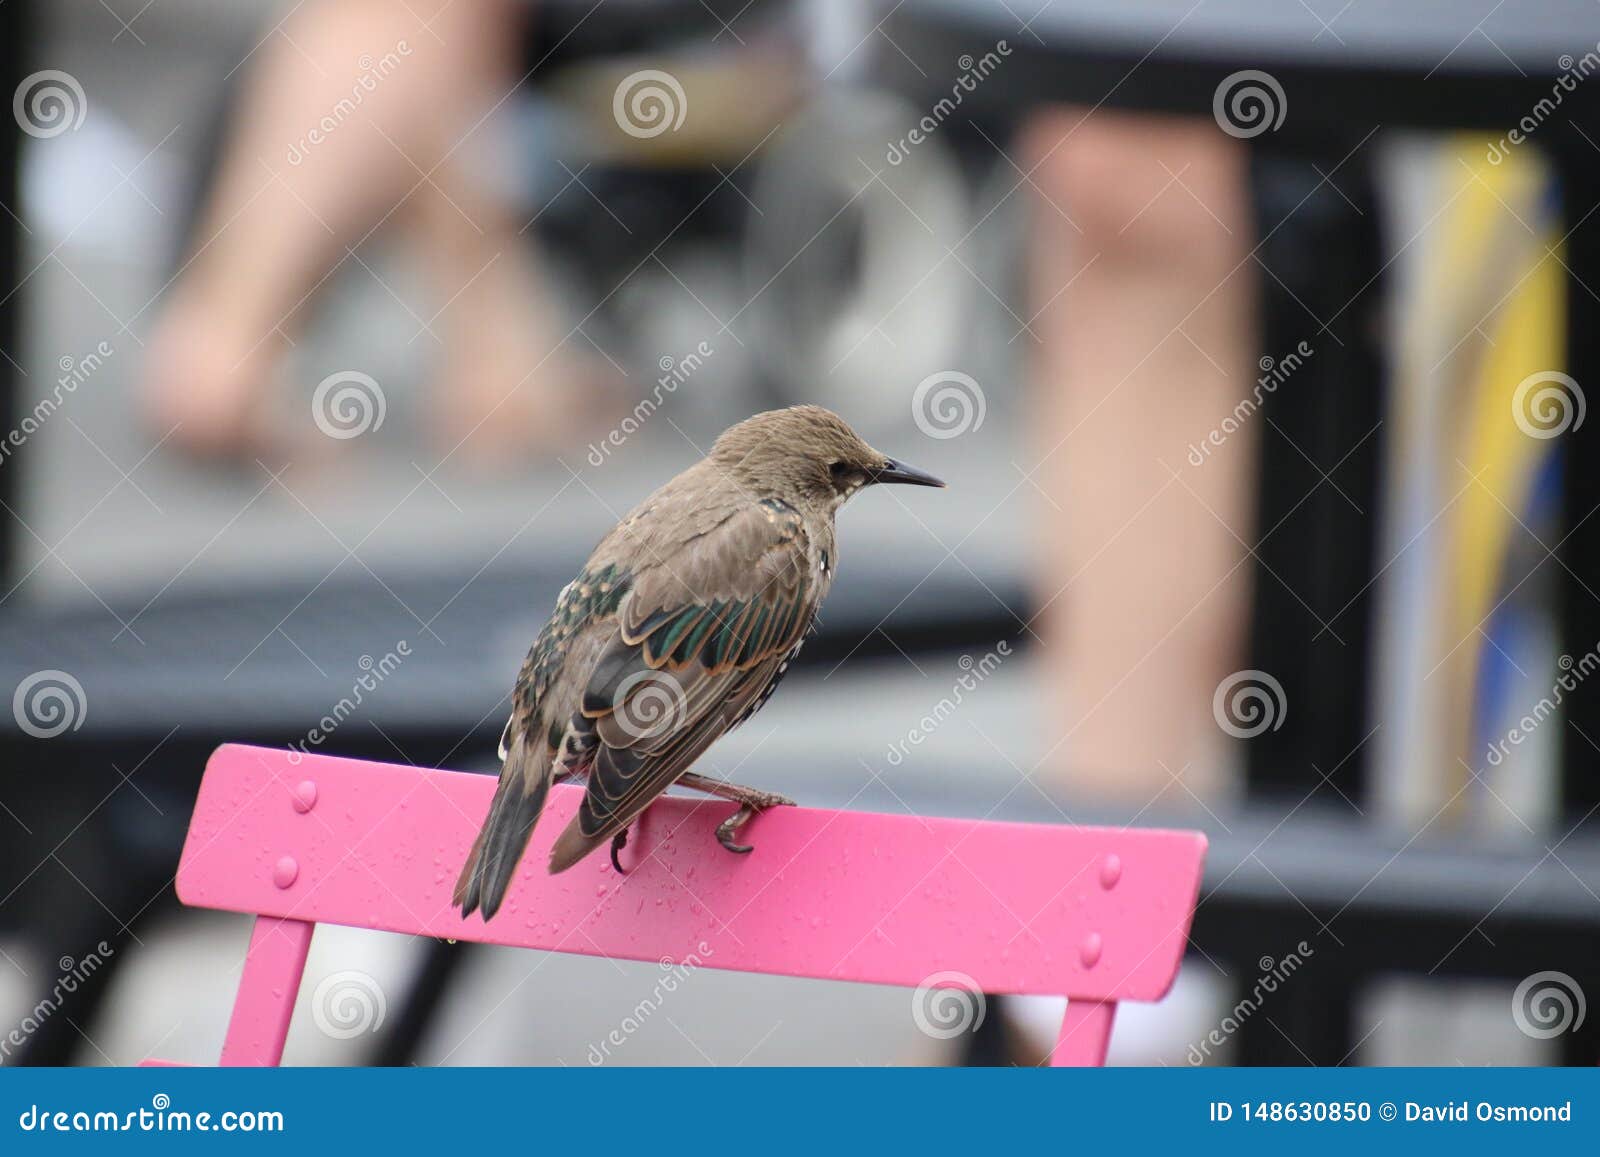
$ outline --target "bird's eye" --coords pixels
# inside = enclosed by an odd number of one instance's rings
[[[831,477],[836,481],[844,479],[849,474],[850,470],[848,464],[842,461],[835,461],[830,464],[829,468]]]

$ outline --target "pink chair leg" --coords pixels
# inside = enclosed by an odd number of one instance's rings
[[[1069,1000],[1056,1047],[1051,1056],[1053,1066],[1102,1066],[1105,1062],[1117,1002],[1101,1002]]]
[[[277,1066],[281,1060],[291,1017],[315,927],[311,922],[262,916],[255,921],[235,1003],[222,1050],[222,1066]]]

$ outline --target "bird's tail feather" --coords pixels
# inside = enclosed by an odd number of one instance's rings
[[[552,777],[548,765],[528,776],[527,760],[537,757],[520,734],[512,738],[488,815],[455,886],[453,902],[460,907],[464,918],[480,908],[485,921],[491,919],[501,906],[534,827],[545,805]]]
[[[573,866],[615,833],[607,833],[595,836],[587,836],[581,831],[579,818],[575,815],[567,827],[561,832],[552,848],[548,871],[553,875],[564,871]]]

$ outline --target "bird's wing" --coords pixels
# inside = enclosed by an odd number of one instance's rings
[[[628,588],[627,574],[614,566],[587,569],[559,594],[555,610],[530,649],[514,686],[512,712],[502,733],[499,750],[502,767],[490,811],[460,873],[452,897],[466,915],[481,907],[486,921],[498,911],[533,830],[541,815],[552,782],[582,760],[584,750],[563,744],[564,732],[558,728],[553,739],[547,721],[547,700],[552,683],[576,648],[582,650],[615,633],[615,613]]]
[[[619,635],[597,661],[585,689],[580,715],[598,741],[584,802],[553,850],[551,868],[559,872],[626,825],[744,715],[783,668],[810,624],[816,600],[800,515],[786,504],[770,500],[752,504],[639,576],[618,614]]]

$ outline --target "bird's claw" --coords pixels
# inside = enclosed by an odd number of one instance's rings
[[[619,875],[627,875],[619,860],[619,853],[627,844],[628,828],[623,828],[613,837],[610,848],[610,856],[613,867]]]
[[[740,808],[716,829],[716,837],[721,845],[730,852],[741,855],[748,854],[753,850],[753,846],[738,844],[733,839],[735,832],[751,819],[758,811],[777,806],[795,806],[794,801],[778,794],[770,794],[760,798],[759,803],[746,802],[741,804]]]
[[[750,854],[754,846],[737,844],[733,838],[736,831],[754,815],[754,809],[748,804],[742,804],[739,809],[716,829],[716,838],[725,849],[736,854]]]

